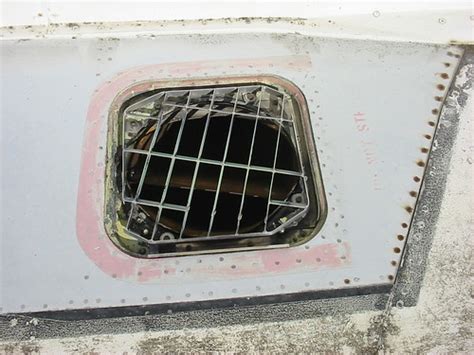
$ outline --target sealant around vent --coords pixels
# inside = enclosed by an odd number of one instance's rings
[[[315,176],[318,172],[311,133],[306,135],[301,121],[308,119],[303,96],[280,86],[258,83],[226,85],[227,86],[171,89],[162,89],[139,94],[123,103],[120,116],[122,128],[118,133],[116,156],[122,157],[114,162],[115,181],[112,216],[114,228],[112,239],[130,254],[152,257],[156,256],[288,246],[302,243],[312,238],[321,218],[321,198],[315,191],[322,191],[322,186],[315,186]]]

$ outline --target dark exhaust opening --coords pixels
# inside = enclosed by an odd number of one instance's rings
[[[151,257],[196,253],[280,247],[299,244],[313,237],[312,233],[319,226],[321,201],[317,200],[314,177],[316,165],[312,138],[302,127],[309,124],[309,118],[301,92],[285,81],[280,81],[281,86],[242,83],[236,86],[204,87],[168,90],[164,89],[139,93],[123,103],[119,112],[121,130],[113,129],[122,145],[112,146],[114,157],[110,172],[114,185],[107,207],[112,221],[111,238],[124,250],[136,256]]]
[[[263,220],[266,216],[271,182],[271,172],[249,171],[245,190],[246,168],[236,168],[200,163],[198,169],[191,201],[189,215],[183,237],[207,236],[208,229],[221,171],[223,169],[219,195],[211,235],[235,233],[242,197],[245,194],[239,232],[262,231]],[[222,160],[230,128],[232,128],[225,162],[247,165],[252,144],[253,132],[256,128],[252,154],[251,165],[266,167],[273,167],[279,128],[275,121],[266,119],[257,121],[245,117],[225,115],[213,115],[209,121],[209,127],[204,142],[203,159]],[[164,202],[179,205],[186,205],[189,197],[196,166],[195,161],[175,160],[171,177],[169,181]],[[149,164],[140,195],[141,200],[159,201],[163,198],[168,174],[171,164],[170,158],[152,156]],[[177,154],[197,158],[201,144],[207,117],[191,118],[187,117],[177,152]],[[163,124],[152,151],[156,152],[173,153],[182,122],[175,120]],[[279,142],[279,169],[293,171],[297,169],[298,157],[290,138],[285,132],[281,131]],[[272,189],[272,198],[284,201],[290,196],[300,178],[293,175],[284,175],[274,181]],[[147,157],[142,154],[133,154],[127,167],[130,195],[135,195],[141,176],[138,172],[142,171]],[[161,216],[159,224],[178,234],[181,230],[179,213],[168,213]],[[144,150],[149,149],[154,129],[152,129],[137,142],[134,148]],[[150,219],[156,219],[156,209],[143,207]],[[276,210],[276,206],[270,206],[269,217]]]

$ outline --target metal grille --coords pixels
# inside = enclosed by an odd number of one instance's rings
[[[148,244],[176,244],[186,242],[236,239],[274,235],[296,225],[306,215],[309,205],[307,182],[301,156],[300,144],[294,124],[295,116],[299,112],[292,97],[285,92],[263,85],[242,86],[166,91],[161,91],[126,107],[123,113],[121,190],[126,220],[126,230],[129,235]]]

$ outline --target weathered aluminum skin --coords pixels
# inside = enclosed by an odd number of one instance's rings
[[[463,50],[448,46],[316,38],[308,35],[271,34],[228,34],[149,36],[142,38],[108,38],[56,39],[2,42],[2,231],[1,308],[3,313],[184,302],[305,292],[391,284],[395,278],[435,129],[441,104]],[[121,253],[106,237],[104,227],[104,171],[108,110],[117,93],[141,81],[196,77],[203,78],[224,75],[257,75],[262,74],[279,75],[293,82],[302,89],[308,103],[328,201],[328,217],[318,236],[305,245],[288,249],[226,254],[222,261],[217,254],[151,260],[136,259]],[[32,60],[42,65],[32,66]]]

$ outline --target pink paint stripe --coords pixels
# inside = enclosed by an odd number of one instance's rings
[[[251,73],[253,69],[273,69],[278,68],[299,70],[312,66],[309,56],[286,56],[282,57],[254,58],[234,60],[158,64],[133,68],[119,74],[99,87],[93,95],[87,114],[82,155],[80,178],[77,203],[76,227],[78,240],[85,253],[99,268],[112,277],[140,282],[151,282],[161,278],[171,277],[176,274],[175,258],[153,259],[155,260],[134,258],[118,250],[107,236],[103,225],[104,195],[104,172],[105,166],[107,121],[110,108],[118,93],[120,97],[125,97],[130,89],[139,92],[149,87],[152,81],[166,80],[168,76],[174,77],[188,74],[194,77],[205,76],[203,73],[214,70],[222,70],[231,71],[236,68],[248,68]],[[200,278],[219,279],[256,275],[269,272],[278,273],[293,270],[296,258],[303,260],[304,267],[340,267],[343,263],[339,257],[337,245],[327,244],[306,250],[299,248],[280,250],[257,251],[245,254],[240,253],[226,254],[226,261],[211,269],[192,267],[190,277],[196,276]],[[237,271],[230,268],[234,263],[240,265],[250,265]],[[182,263],[191,262],[198,257],[178,258]],[[202,259],[215,258],[215,256],[198,256]],[[277,268],[275,263],[277,259],[281,262]],[[318,255],[321,261],[317,262]]]

